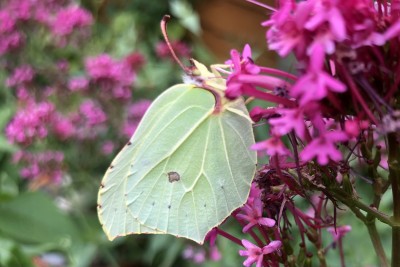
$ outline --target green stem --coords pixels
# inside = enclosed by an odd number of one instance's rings
[[[400,226],[399,228],[400,220],[400,161],[399,163],[400,154],[399,152],[400,146],[395,133],[389,133],[388,136],[388,152],[389,178],[391,182],[393,199],[393,220],[396,225],[392,227],[392,267],[400,266],[400,252],[399,254],[400,246]]]
[[[386,256],[379,234],[376,227],[375,220],[374,218],[372,221],[366,222],[365,223],[366,226],[375,251],[379,259],[379,266],[384,267],[389,267],[389,263]]]
[[[349,197],[345,195],[342,191],[333,189],[329,191],[334,194],[335,197],[340,201],[350,208],[352,207],[356,207],[361,210],[365,211],[368,215],[369,214],[375,218],[388,225],[393,227],[395,225],[400,226],[400,222],[394,223],[390,217],[376,209],[370,207],[364,203],[352,197]]]

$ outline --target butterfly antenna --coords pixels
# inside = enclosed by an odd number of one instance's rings
[[[191,74],[191,73],[190,69],[183,64],[177,56],[173,49],[168,37],[167,30],[167,24],[170,18],[171,18],[170,15],[164,15],[163,19],[162,19],[160,24],[162,33],[165,41],[174,59],[179,65],[183,70],[183,71],[189,75]]]

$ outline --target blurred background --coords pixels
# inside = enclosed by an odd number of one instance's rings
[[[217,241],[218,250],[198,246],[192,242],[168,236],[130,236],[108,241],[99,224],[96,211],[97,192],[102,176],[112,160],[134,132],[141,118],[153,99],[170,86],[181,82],[182,69],[172,59],[162,37],[159,25],[164,14],[171,14],[172,18],[168,25],[168,34],[176,53],[186,63],[192,57],[205,64],[222,63],[229,58],[229,51],[233,48],[241,50],[246,42],[251,45],[256,62],[271,67],[284,64],[292,66],[293,59],[278,63],[275,54],[266,52],[265,31],[259,24],[268,18],[269,11],[242,0],[191,1],[187,0],[153,1],[143,0],[126,1],[122,0],[0,0],[0,7],[0,150],[0,266],[47,267],[121,266],[125,267],[158,266],[242,266],[243,259],[238,254],[239,248],[219,237]],[[374,261],[374,254],[345,252],[357,263]],[[228,220],[224,226],[240,237],[240,226]],[[363,232],[355,231],[353,243],[365,237]],[[260,128],[257,133],[263,140],[267,131]],[[370,251],[371,245],[366,241],[364,251]],[[338,261],[337,253],[332,253],[331,258]],[[354,230],[360,225],[352,220]]]

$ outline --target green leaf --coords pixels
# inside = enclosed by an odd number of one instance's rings
[[[221,112],[214,114],[215,98],[209,91],[190,85],[177,85],[168,89],[153,102],[130,141],[113,161],[102,182],[98,198],[98,215],[103,228],[110,240],[120,236],[143,233],[158,234],[170,234],[191,239],[202,244],[207,232],[220,224],[236,209],[246,202],[256,167],[256,153],[248,149],[254,142],[251,122],[242,100],[225,103]]]
[[[1,216],[0,225],[0,233],[6,236],[28,243],[39,243],[52,242],[57,243],[62,246],[68,246],[77,235],[77,230],[71,220],[56,207],[51,199],[39,192],[32,192],[22,194],[10,201],[0,202],[0,212]]]

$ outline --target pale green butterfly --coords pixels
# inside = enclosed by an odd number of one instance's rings
[[[236,209],[245,203],[250,190],[250,185],[256,170],[256,153],[248,148],[255,143],[250,118],[242,99],[229,101],[223,97],[225,82],[215,70],[209,72],[205,66],[193,60],[197,73],[202,80],[205,89],[193,84],[179,84],[168,89],[154,101],[142,119],[136,131],[128,143],[112,162],[103,179],[98,196],[98,216],[104,230],[110,240],[130,234],[169,234],[190,239],[201,244],[210,230],[219,225]]]

